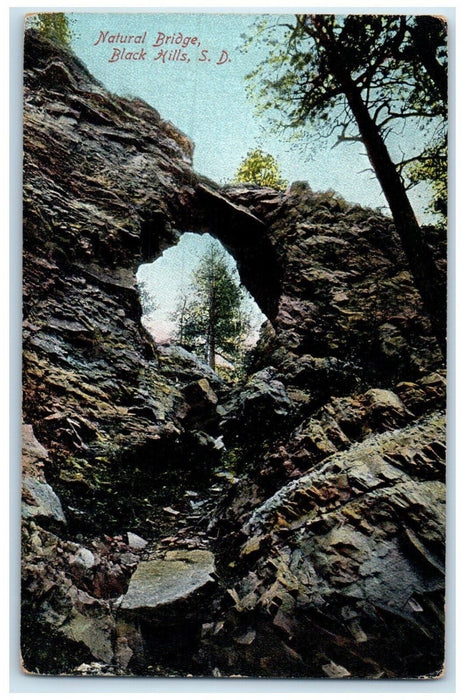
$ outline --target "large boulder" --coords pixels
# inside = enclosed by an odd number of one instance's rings
[[[226,552],[221,566],[231,566],[242,573],[231,590],[232,607],[226,605],[221,632],[204,638],[204,654],[218,663],[226,675],[232,670],[247,674],[288,675],[317,677],[334,676],[333,663],[345,669],[344,675],[355,677],[408,677],[442,673],[443,645],[437,643],[443,624],[441,603],[444,587],[445,510],[444,459],[445,425],[443,413],[436,413],[410,426],[372,436],[324,459],[304,475],[288,483],[260,505],[242,525],[243,543],[231,559]],[[247,629],[254,632],[248,644],[241,643],[241,634]]]
[[[282,431],[289,424],[289,420],[292,410],[292,403],[286,391],[284,384],[277,378],[275,368],[268,367],[252,375],[248,380],[245,385],[233,391],[229,400],[223,407],[223,415],[220,427],[228,436],[230,440],[242,436],[246,433],[252,434],[257,438],[270,431]]]
[[[116,633],[117,637],[116,646],[119,664],[129,668],[134,672],[142,671],[161,660],[187,668],[192,664],[192,657],[196,650],[205,620],[211,618],[211,596],[215,588],[215,558],[211,551],[200,549],[172,549],[163,555],[140,562],[132,577],[127,591],[118,609]]]

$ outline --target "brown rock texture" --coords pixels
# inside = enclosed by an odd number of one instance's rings
[[[351,205],[332,193],[314,193],[306,183],[295,183],[285,192],[251,186],[221,188],[192,171],[193,143],[144,102],[110,95],[74,56],[30,31],[25,39],[24,144],[24,299],[23,404],[24,424],[23,617],[22,650],[26,669],[40,673],[317,677],[400,678],[439,675],[444,661],[445,365],[412,282],[392,221],[378,212]],[[140,263],[154,260],[184,232],[211,233],[235,256],[242,281],[269,319],[251,359],[250,376],[240,385],[230,386],[182,348],[157,346],[143,328],[135,275]],[[120,616],[119,607],[140,559],[162,557],[170,547],[213,550],[216,568],[209,599],[188,622],[172,617],[163,624],[156,644],[149,622],[138,631]],[[444,270],[445,242],[432,227],[424,232]],[[149,541],[148,552],[129,546],[127,531]]]

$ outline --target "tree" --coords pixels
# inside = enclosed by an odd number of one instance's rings
[[[409,180],[413,185],[423,182],[428,182],[432,188],[433,194],[429,207],[430,211],[438,216],[442,224],[445,225],[447,220],[448,198],[448,174],[447,170],[448,156],[447,141],[445,137],[443,139],[425,150],[421,157],[417,159],[409,166],[408,173]]]
[[[177,340],[181,346],[185,346],[186,342],[190,342],[186,339],[190,336],[186,336],[186,326],[190,313],[189,295],[185,290],[180,294],[173,318],[177,325],[176,333]]]
[[[178,342],[204,357],[213,370],[216,366],[216,356],[219,352],[227,358],[237,358],[249,329],[248,319],[242,308],[242,290],[228,267],[225,255],[217,243],[212,243],[202,257],[198,266],[193,273],[188,293],[181,294],[174,317],[177,327]]]
[[[269,47],[268,57],[249,75],[250,87],[263,110],[271,112],[279,128],[286,126],[302,134],[310,127],[321,136],[336,138],[336,143],[361,140],[387,200],[415,282],[431,320],[433,330],[443,351],[446,346],[446,281],[435,265],[432,252],[427,244],[408,198],[405,177],[417,161],[426,155],[428,147],[442,138],[447,126],[444,116],[447,110],[446,52],[444,25],[440,22],[428,24],[429,39],[426,47],[421,35],[423,25],[421,19],[404,16],[360,15],[337,16],[331,15],[296,15],[292,23],[276,24],[271,34],[269,21],[262,22],[257,30]],[[405,125],[407,119],[431,141],[421,153],[406,156],[396,163],[391,156],[388,145],[392,146],[394,125]]]
[[[447,133],[448,100],[447,49],[447,33],[445,23],[436,17],[419,15],[407,22],[407,41],[398,50],[396,60],[405,61],[409,64],[414,75],[413,88],[408,100],[408,109],[415,112],[426,107],[440,118],[439,127],[433,134],[430,143],[421,153],[400,163],[399,170],[406,175],[408,189],[421,182],[426,182],[431,186],[432,194],[429,210],[439,216],[441,223],[445,224],[447,220],[447,174],[448,156]]]
[[[270,154],[266,154],[259,148],[249,150],[246,157],[242,162],[238,169],[234,178],[234,182],[245,183],[250,183],[262,186],[267,186],[279,190],[284,190],[287,186],[287,182],[281,177],[278,164],[275,158]]]
[[[71,40],[71,32],[68,19],[65,13],[57,12],[51,13],[39,13],[38,16],[39,21],[38,28],[39,31],[42,35],[51,40],[66,48],[69,47]]]
[[[143,315],[147,316],[154,312],[158,306],[155,296],[146,280],[140,280],[137,284]]]

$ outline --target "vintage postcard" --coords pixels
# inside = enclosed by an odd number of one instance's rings
[[[445,548],[448,22],[435,14],[291,14],[283,13],[36,12],[25,17],[24,48],[23,416],[21,666],[28,675],[68,676],[348,679],[438,679],[445,671]]]

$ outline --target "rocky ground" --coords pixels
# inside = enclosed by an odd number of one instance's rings
[[[25,38],[24,239],[22,658],[26,671],[42,674],[371,678],[435,677],[442,672],[444,656],[445,364],[414,287],[391,219],[347,202],[332,193],[314,193],[306,183],[294,183],[286,193],[251,186],[221,188],[191,170],[192,143],[147,104],[109,95],[74,57],[30,31]],[[154,260],[185,231],[210,232],[236,257],[242,280],[269,319],[250,363],[250,376],[240,385],[229,385],[182,348],[158,346],[142,327],[135,274],[140,263]],[[424,231],[445,273],[445,241],[438,230]]]

